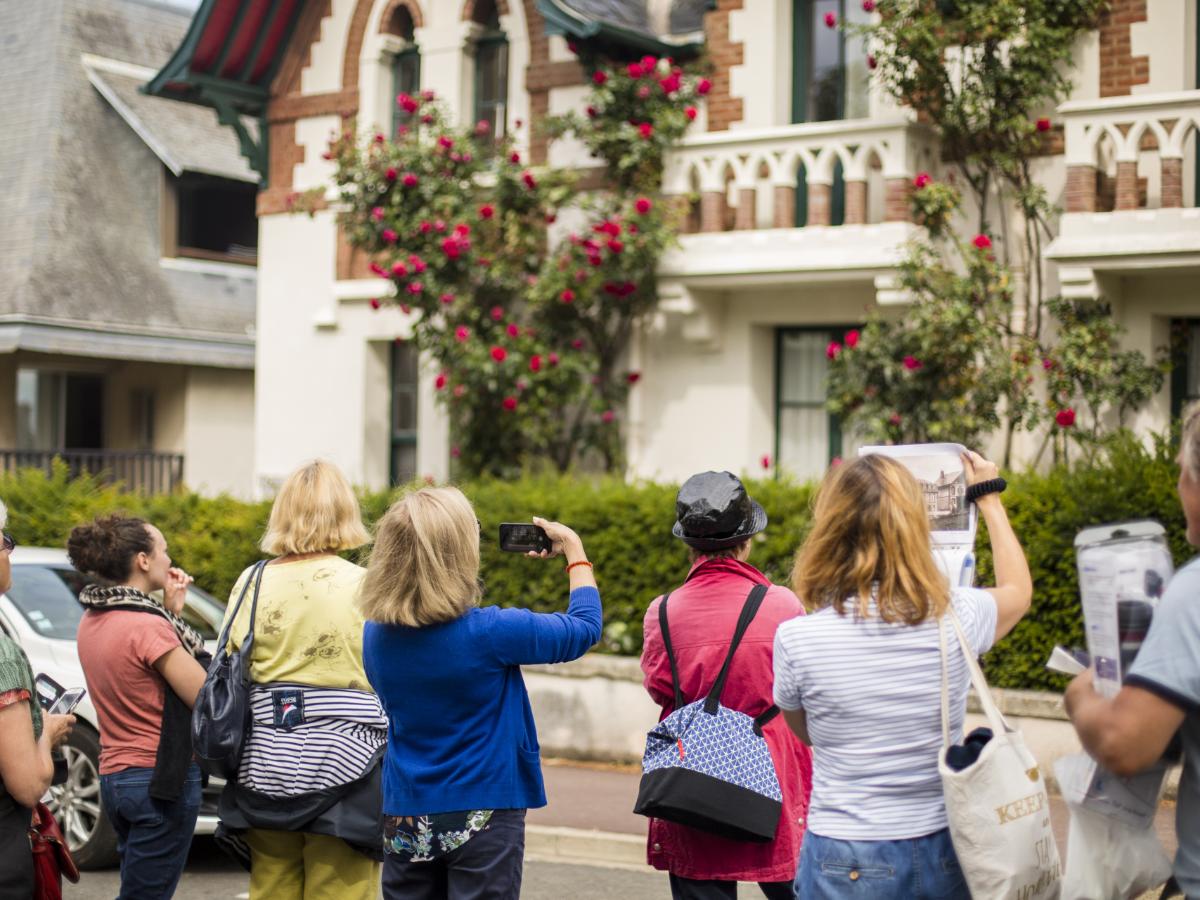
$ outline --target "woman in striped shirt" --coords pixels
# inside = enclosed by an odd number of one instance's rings
[[[930,526],[919,482],[901,465],[888,457],[869,455],[841,465],[828,475],[817,498],[812,532],[798,555],[792,587],[813,614],[784,623],[776,634],[774,697],[791,728],[814,752],[814,773],[808,825],[795,884],[799,900],[849,897],[966,898],[970,896],[949,836],[937,763],[942,744],[940,627],[950,627],[942,616],[952,609],[977,654],[984,652],[1014,627],[1029,608],[1032,590],[1029,568],[996,490],[976,500],[990,536],[997,584],[985,590],[950,586],[931,554]],[[951,731],[957,744],[961,739],[969,677],[962,653],[948,654]],[[970,452],[962,457],[969,484],[1002,489],[995,465]]]

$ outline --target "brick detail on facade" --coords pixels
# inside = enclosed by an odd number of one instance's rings
[[[370,260],[365,252],[354,247],[350,244],[343,228],[340,224],[337,229],[336,272],[337,281],[346,280],[368,279],[377,277],[370,270]],[[387,285],[383,284],[381,291]]]
[[[1115,205],[1116,210],[1129,210],[1139,208],[1140,193],[1137,172],[1137,163],[1133,161],[1117,161]]]
[[[1130,28],[1133,23],[1147,21],[1148,0],[1112,0],[1108,9],[1101,17],[1098,28],[1100,44],[1100,97],[1106,97],[1130,95],[1132,86],[1149,82],[1149,56],[1133,57]]]
[[[572,60],[551,62],[549,50],[549,38],[545,33],[545,24],[541,13],[536,9],[535,0],[522,0],[526,20],[529,49],[529,63],[525,71],[525,87],[529,97],[530,111],[530,131],[529,152],[531,164],[544,165],[548,158],[548,140],[541,132],[540,123],[549,113],[549,96],[551,89],[586,83],[586,76],[580,64]]]
[[[1074,165],[1068,167],[1065,194],[1065,208],[1067,213],[1087,213],[1096,211],[1097,195],[1097,173],[1095,167],[1087,165]]]
[[[725,230],[725,221],[727,210],[727,200],[725,191],[706,191],[701,194],[700,232],[717,232]]]
[[[733,97],[731,93],[731,69],[744,63],[744,48],[742,44],[731,42],[729,32],[729,16],[731,11],[743,9],[744,0],[717,0],[716,9],[705,14],[705,30],[708,53],[713,65],[712,88],[707,98],[707,122],[709,131],[723,131],[728,129],[731,123],[740,122],[744,114],[742,99]]]
[[[756,228],[756,201],[757,193],[755,188],[740,188],[737,194],[737,204],[734,228],[738,230],[752,230]]]
[[[461,17],[461,21],[468,22],[475,21],[475,11],[478,0],[466,0],[463,6]],[[503,16],[508,15],[510,11],[507,0],[495,0],[495,4],[499,15]],[[528,10],[528,3],[526,7]]]
[[[889,222],[898,221],[911,221],[911,214],[909,198],[910,182],[909,178],[890,178],[885,181],[885,199],[884,220]]]
[[[818,183],[808,185],[807,226],[827,226],[831,224],[832,218],[832,185]]]
[[[785,185],[775,185],[774,191],[773,228],[791,228],[795,226],[796,206],[796,188]]]
[[[380,33],[385,34],[389,33],[396,34],[391,27],[396,12],[402,8],[407,11],[415,29],[423,26],[423,14],[419,3],[415,0],[392,0],[385,9],[380,21]]]
[[[844,195],[844,224],[849,225],[865,224],[867,220],[867,185],[865,181],[846,181]]]
[[[1178,208],[1183,206],[1183,160],[1179,158],[1161,158],[1161,195],[1160,204],[1162,208]]]

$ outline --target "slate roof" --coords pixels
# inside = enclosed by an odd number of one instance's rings
[[[167,60],[187,30],[190,14],[151,0],[5,0],[0,3],[0,168],[6,183],[0,194],[0,351],[22,348],[42,352],[82,352],[116,358],[166,359],[177,362],[252,368],[256,281],[251,271],[226,275],[161,264],[160,203],[163,162],[89,80],[84,54],[155,70]],[[219,127],[212,111],[202,110],[212,121],[211,140],[227,143],[217,167],[226,168],[237,148],[233,130]],[[194,165],[195,159],[170,142],[170,153]]]
[[[555,30],[563,30],[581,38],[607,37],[620,43],[632,40],[664,47],[698,47],[702,39],[704,13],[715,8],[715,0],[538,0],[538,6],[547,17],[548,24]]]

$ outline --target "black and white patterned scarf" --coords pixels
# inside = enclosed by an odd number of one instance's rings
[[[200,654],[206,652],[202,636],[179,616],[167,610],[160,601],[136,589],[126,586],[105,587],[93,584],[84,588],[79,597],[80,601],[86,608],[101,611],[116,609],[124,609],[154,613],[166,618],[171,625],[183,646],[193,658],[198,658]]]

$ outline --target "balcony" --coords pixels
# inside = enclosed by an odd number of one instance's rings
[[[24,468],[38,468],[50,474],[57,459],[65,466],[71,479],[85,474],[97,477],[101,482],[118,485],[124,490],[150,494],[170,493],[182,485],[184,457],[180,455],[147,451],[83,450],[26,450],[0,449],[0,471],[7,473]]]
[[[1104,272],[1118,275],[1136,272],[1200,271],[1200,209],[1196,209],[1195,134],[1200,126],[1200,90],[1067,102],[1057,109],[1064,125],[1067,174],[1065,208],[1059,233],[1046,255],[1058,263],[1063,295],[1080,298],[1103,296]]]
[[[664,177],[664,193],[686,204],[688,215],[680,247],[665,255],[659,273],[670,291],[794,283],[798,281],[874,280],[880,291],[888,289],[891,273],[915,229],[909,221],[908,190],[915,173],[936,168],[937,158],[933,135],[927,128],[904,118],[805,123],[760,130],[740,130],[689,137],[671,154]]]

